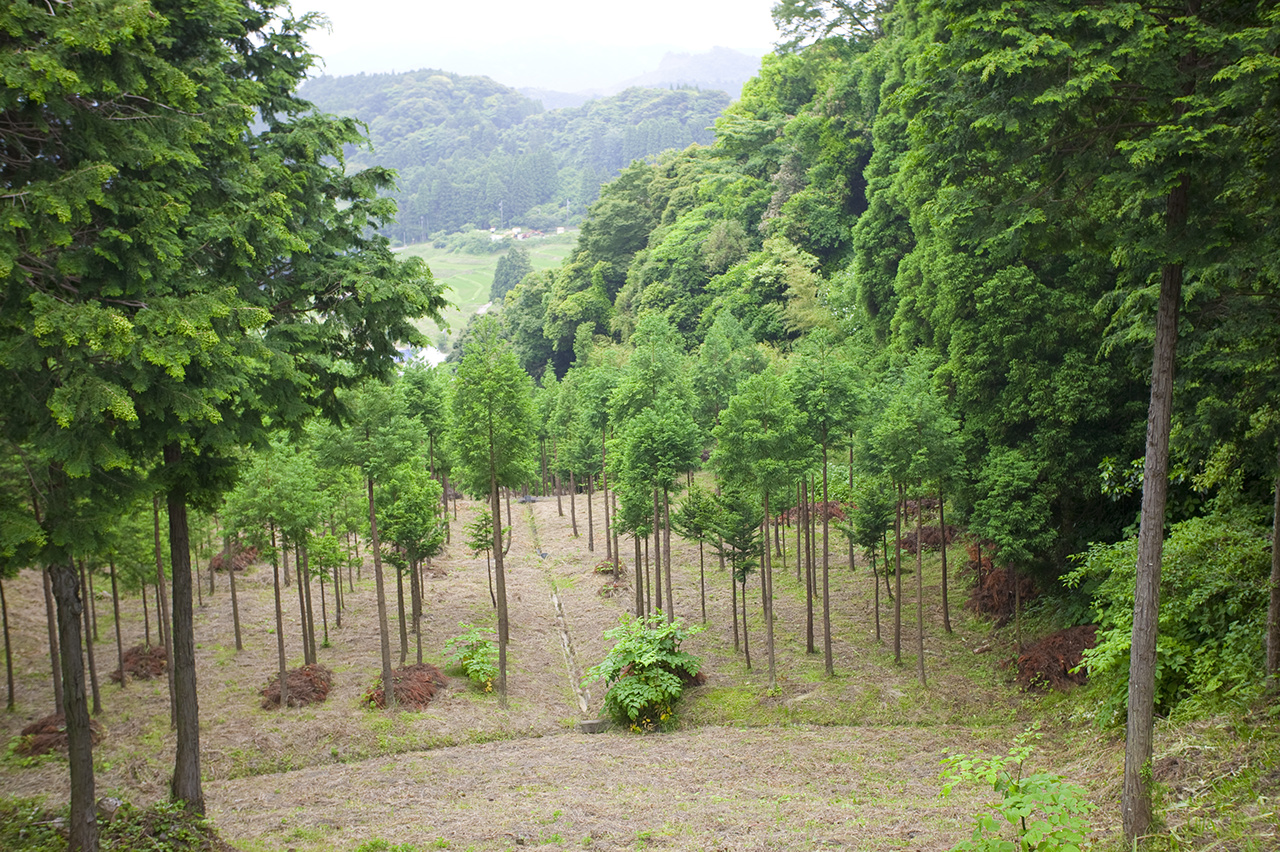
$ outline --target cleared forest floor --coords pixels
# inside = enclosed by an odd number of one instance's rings
[[[963,580],[952,590],[954,634],[943,633],[937,555],[925,559],[925,654],[929,686],[921,688],[916,675],[914,576],[904,576],[902,663],[893,663],[891,607],[882,612],[884,642],[876,643],[869,571],[850,572],[845,549],[832,557],[831,592],[836,677],[823,675],[820,607],[816,619],[819,654],[805,654],[804,586],[795,581],[794,532],[776,576],[777,689],[769,692],[758,580],[747,584],[752,668],[734,650],[728,579],[709,554],[706,563],[708,628],[685,646],[703,657],[707,682],[686,692],[679,729],[667,734],[578,733],[578,721],[599,714],[603,683],[587,683],[588,713],[583,714],[574,684],[608,649],[603,634],[631,604],[634,596],[603,597],[602,499],[594,507],[597,549],[587,552],[585,498],[577,498],[580,538],[572,537],[567,497],[561,518],[554,497],[512,507],[515,534],[506,567],[512,621],[508,709],[457,675],[425,711],[369,711],[361,699],[380,671],[373,579],[367,567],[337,628],[328,589],[329,648],[320,648],[319,661],[335,672],[327,702],[302,709],[262,710],[259,692],[276,667],[270,566],[254,566],[237,577],[246,648],[235,653],[226,575],[220,575],[196,616],[203,772],[209,813],[227,841],[244,850],[353,850],[374,838],[426,848],[495,850],[527,845],[603,849],[947,849],[969,836],[986,791],[964,790],[939,798],[941,759],[953,752],[999,754],[1044,710],[1043,699],[1018,692],[998,663],[1012,650],[984,624],[961,612]],[[115,666],[114,628],[102,581],[96,584],[105,739],[97,750],[98,792],[141,803],[165,797],[173,753],[164,681],[109,684],[106,673]],[[1085,786],[1093,796],[1098,837],[1115,832],[1122,744],[1086,719],[1066,723],[1058,711],[1031,761]],[[485,560],[466,554],[457,522],[452,545],[435,563],[425,593],[424,659],[444,668],[443,646],[462,623],[493,625]],[[7,585],[18,672],[18,712],[0,717],[7,739],[52,708],[39,575],[29,570]],[[18,761],[12,755],[0,763],[0,787],[8,794],[65,801],[68,783],[65,760]],[[691,625],[700,622],[698,547],[673,539],[675,612]],[[286,641],[292,667],[302,663],[296,585],[285,594]],[[121,616],[126,648],[143,640],[141,601],[130,597]],[[462,502],[460,522],[468,521],[476,505]],[[627,578],[632,542],[622,539]],[[399,637],[393,623],[393,655],[399,657]],[[407,663],[417,658],[410,633]]]

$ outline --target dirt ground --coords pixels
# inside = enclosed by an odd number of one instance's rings
[[[835,678],[823,674],[820,603],[816,615],[817,654],[806,654],[804,588],[795,579],[795,531],[775,572],[776,689],[769,690],[758,578],[747,583],[752,669],[734,649],[728,580],[711,553],[706,558],[708,627],[685,646],[703,657],[708,683],[688,690],[676,732],[641,736],[618,730],[592,735],[578,733],[578,723],[600,713],[603,683],[574,687],[608,649],[603,634],[634,601],[633,593],[603,597],[602,498],[595,496],[596,552],[587,552],[585,497],[576,500],[580,537],[572,537],[567,496],[561,518],[555,497],[512,506],[514,536],[507,564],[511,635],[508,709],[454,673],[424,712],[370,711],[361,701],[381,669],[371,565],[349,593],[339,629],[326,588],[330,647],[321,647],[318,660],[335,674],[326,702],[303,708],[262,710],[260,691],[277,667],[270,566],[258,564],[237,575],[245,649],[234,651],[227,577],[220,573],[196,616],[202,760],[208,811],[226,840],[244,850],[351,850],[373,838],[440,848],[494,850],[541,843],[549,848],[793,849],[824,848],[941,850],[969,836],[979,791],[939,799],[941,759],[953,752],[1002,753],[1035,713],[1035,700],[1013,687],[992,654],[973,653],[992,641],[988,626],[958,612],[964,593],[952,590],[954,635],[942,632],[940,578],[926,556],[924,646],[928,687],[916,682],[915,576],[904,572],[902,662],[894,663],[891,607],[881,585],[883,642],[875,642],[871,573],[849,570],[846,549],[832,554],[831,591]],[[173,757],[165,680],[108,683],[116,655],[107,581],[96,585],[104,738],[97,751],[97,795],[118,795],[141,804],[165,796]],[[451,544],[425,585],[424,660],[447,669],[442,646],[465,623],[493,626],[485,562],[464,552],[461,529],[477,506],[463,501]],[[7,585],[18,679],[18,711],[0,718],[6,739],[53,708],[39,575],[29,570]],[[1048,735],[1039,755],[1097,795],[1099,827],[1114,826],[1118,744],[1087,729]],[[0,785],[6,794],[66,800],[66,761],[51,757],[37,762],[0,761]],[[673,539],[675,612],[690,624],[700,623],[698,547]],[[285,635],[291,668],[302,663],[296,583],[285,589]],[[120,619],[126,648],[142,641],[141,600],[128,598]],[[629,582],[632,542],[622,538],[623,564]],[[389,612],[394,615],[395,583],[389,571]],[[417,661],[412,633],[405,662]],[[320,620],[319,587],[313,587],[317,624]],[[392,619],[393,657],[401,645]]]

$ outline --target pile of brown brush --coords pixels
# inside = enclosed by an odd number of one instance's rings
[[[61,713],[55,713],[42,718],[23,728],[20,737],[14,747],[16,753],[25,756],[39,756],[55,750],[66,750],[68,743],[65,716]],[[103,736],[103,729],[100,723],[95,720],[90,720],[91,741],[96,746]]]
[[[287,698],[287,707],[300,707],[324,702],[332,686],[333,672],[320,664],[308,664],[299,668],[286,672]],[[280,696],[279,676],[278,674],[260,690],[263,700],[261,705],[263,709],[279,708]]]
[[[167,668],[167,654],[164,646],[151,646],[140,644],[126,650],[123,656],[123,671],[119,668],[109,674],[113,682],[120,683],[126,674],[128,678],[147,680],[165,676]]]
[[[211,560],[211,568],[216,572],[225,572],[229,564],[234,571],[242,571],[257,559],[260,551],[255,547],[247,547],[239,545],[232,545],[230,560],[225,550],[215,555]]]
[[[401,667],[392,673],[394,696],[397,705],[413,709],[424,709],[439,691],[445,687],[447,680],[441,671],[433,665],[424,663]],[[380,679],[364,696],[366,703],[380,709],[385,707],[385,693]]]
[[[1016,680],[1024,689],[1045,691],[1062,689],[1070,685],[1083,684],[1087,679],[1087,674],[1081,666],[1084,651],[1096,645],[1096,625],[1080,625],[1051,634],[1039,642],[1026,648],[1016,661],[1017,672]]]

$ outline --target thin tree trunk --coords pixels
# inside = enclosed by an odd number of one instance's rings
[[[92,715],[100,715],[102,711],[93,642],[94,640],[90,614],[90,607],[86,606],[83,610],[85,637],[84,635],[85,653],[87,658],[92,699]],[[89,600],[87,575],[84,560],[79,561],[79,572],[82,598]]]
[[[400,652],[399,665],[404,666],[407,658],[408,650],[407,622],[406,621],[404,592],[403,571],[396,565],[397,603],[398,626],[400,643]]]
[[[662,491],[663,499],[663,559],[665,575],[667,611],[667,617],[668,623],[672,623],[675,616],[674,612],[673,589],[671,566],[671,530],[668,493],[665,486]]]
[[[546,497],[547,491],[547,466],[546,437],[539,437],[541,465],[541,495]]]
[[[306,637],[311,663],[317,665],[318,659],[311,578],[309,567],[309,552],[305,544],[299,546],[298,557],[295,561],[299,582],[305,590],[306,612]]]
[[[777,688],[771,580],[772,565],[769,538],[770,515],[769,510],[769,495],[767,487],[763,492],[762,547],[764,559],[761,573],[763,610],[766,627],[766,641],[768,660],[769,688],[771,692]]]
[[[1266,672],[1269,690],[1273,692],[1280,690],[1280,452],[1277,454],[1277,474],[1274,487],[1273,522],[1269,602],[1267,623],[1266,652]]]
[[[92,636],[94,642],[99,642],[98,623],[96,612],[96,597],[94,589],[93,574],[91,570],[87,572],[87,596],[91,618]],[[84,570],[83,564],[81,569]]]
[[[155,557],[157,572],[157,604],[159,611],[157,625],[161,641],[166,651],[166,670],[169,689],[171,726],[176,729],[178,724],[177,695],[175,680],[176,660],[163,562],[159,516],[159,497],[153,499],[153,507],[155,542]],[[170,517],[169,523],[172,530],[173,521]],[[170,545],[172,561],[173,541]]]
[[[641,547],[639,534],[633,533],[634,557],[635,609],[636,618],[644,617],[644,573],[641,561]]]
[[[422,577],[418,565],[411,563],[411,582],[410,586],[411,600],[411,612],[416,644],[416,660],[419,665],[423,664],[421,627],[422,603]]]
[[[13,712],[15,708],[15,683],[12,659],[12,651],[7,610],[7,602],[4,591],[3,580],[0,578],[0,618],[3,622],[7,684],[7,697],[6,708],[7,712]]]
[[[812,654],[816,653],[814,611],[816,552],[814,528],[816,520],[813,512],[816,495],[816,488],[810,488],[808,482],[806,482],[805,529],[806,549],[805,570],[806,614],[806,653]]]
[[[798,585],[802,580],[803,539],[802,538],[805,525],[803,521],[804,511],[804,480],[803,476],[796,489],[797,501],[795,509],[796,513],[796,581]]]
[[[894,609],[894,658],[895,664],[900,664],[901,660],[901,538],[902,517],[904,506],[903,488],[900,484],[897,488],[897,498],[895,510],[895,580]]]
[[[300,561],[300,553],[295,544],[294,548],[295,556],[295,564],[298,568],[297,572],[299,581],[296,585],[300,615],[300,635],[303,651],[304,665],[312,663],[310,645],[308,634],[308,623],[303,579]],[[283,547],[288,554],[288,546]],[[285,564],[287,565],[287,554]]]
[[[449,491],[450,489],[448,475],[443,471],[441,472],[442,490],[442,498],[445,510],[443,516],[446,535],[446,543],[451,542],[451,526],[449,514]]]
[[[822,531],[823,545],[822,590],[823,626],[825,671],[829,677],[834,675],[830,607],[829,570],[830,555],[829,548],[829,506],[827,445],[824,427],[823,454],[823,492]]]
[[[609,506],[609,494],[606,463],[607,445],[607,427],[602,425],[602,453],[601,476],[601,488],[603,496],[604,526],[604,532],[606,544],[606,559],[613,559],[613,553]]]
[[[57,619],[63,683],[65,687],[63,709],[67,734],[70,783],[70,816],[66,828],[69,834],[69,849],[73,851],[95,852],[98,848],[98,827],[96,821],[95,784],[92,754],[92,739],[80,635],[83,605],[75,566],[69,558],[49,567],[50,580],[57,605]]]
[[[617,515],[616,494],[611,494],[608,499],[612,499],[613,503],[613,522],[611,526],[612,553],[615,577],[620,577],[620,563],[619,536],[616,519]]]
[[[559,472],[553,472],[554,489],[556,494],[558,516],[563,518],[564,516],[562,496],[563,492],[563,486]],[[559,471],[558,452],[558,435],[553,442],[553,466]]]
[[[870,557],[873,585],[874,610],[875,632],[875,638],[878,643],[882,641],[881,616],[881,605],[879,591],[879,579],[874,546],[871,550],[871,559]]]
[[[739,635],[738,603],[737,598],[737,583],[735,578],[731,572],[730,576],[731,594],[731,609],[733,625],[734,645],[735,652],[741,651],[741,645]]]
[[[231,547],[231,539],[229,533],[224,532],[224,551],[226,558],[225,564],[228,571],[233,620],[233,625],[236,651],[243,651],[242,635],[235,577],[235,562]]]
[[[593,509],[593,487],[594,475],[589,474],[586,484],[586,493],[588,540],[588,552],[594,552],[594,532]]]
[[[923,526],[923,507],[919,505],[917,509],[916,540],[916,552],[917,620],[917,640],[918,674],[921,686],[927,686],[924,658],[923,605],[923,538],[922,534]]]
[[[498,618],[499,648],[499,704],[504,709],[508,706],[507,683],[507,647],[509,640],[509,631],[508,610],[505,583],[505,568],[503,558],[503,546],[499,487],[496,477],[496,467],[491,454],[491,507],[493,522],[493,539]],[[491,434],[490,445],[492,454],[493,439]]]
[[[113,611],[118,655],[118,666],[121,677],[121,688],[125,687],[127,679],[124,666],[123,653],[122,628],[120,618],[119,597],[116,568],[113,559],[109,561],[112,590]]]
[[[54,713],[63,713],[65,708],[62,674],[62,663],[59,645],[59,625],[54,607],[54,597],[50,573],[52,569],[47,567],[42,571],[46,610],[48,634],[54,693]]]
[[[325,572],[321,569],[318,573],[320,588],[322,618],[323,636],[323,647],[329,647],[329,641],[327,619],[327,606],[325,588]]]
[[[945,523],[945,511],[944,507],[945,495],[940,488],[939,495],[939,524],[941,547],[942,608],[943,612],[943,623],[945,632],[949,634],[953,633],[949,611],[948,584],[947,549],[947,531]]]
[[[700,538],[699,543],[700,597],[702,621],[705,624],[707,620],[706,609],[705,572],[704,543]]]
[[[381,679],[384,695],[384,707],[389,710],[395,706],[394,684],[392,674],[390,643],[387,615],[385,586],[376,518],[374,490],[374,479],[369,475],[366,479],[371,537],[371,547],[373,554],[378,612],[381,659],[382,666]],[[495,496],[495,519],[499,518],[496,494]],[[500,527],[500,518],[497,522]]]
[[[1133,841],[1147,833],[1152,821],[1151,779],[1150,772],[1153,749],[1153,724],[1160,579],[1168,481],[1168,459],[1177,336],[1177,323],[1183,275],[1181,262],[1164,265],[1157,310],[1139,536],[1128,698],[1128,711],[1122,808],[1124,836]],[[1170,193],[1167,205],[1166,222],[1170,232],[1181,230],[1187,218],[1189,176],[1184,174]]]
[[[576,515],[576,486],[574,473],[571,469],[570,474],[570,486],[569,490],[570,502],[570,512],[572,531],[575,538],[579,537]]]
[[[173,577],[173,617],[171,637],[176,727],[176,743],[175,762],[171,785],[171,800],[184,803],[191,813],[203,815],[205,811],[200,762],[198,703],[192,598],[193,574],[190,557],[190,546],[186,494],[179,487],[172,487],[168,494],[170,564]],[[167,468],[177,468],[182,460],[180,446],[175,443],[165,446],[164,463]]]
[[[145,643],[147,648],[151,648],[150,629],[150,608],[147,600],[146,591],[146,584],[144,580],[141,584],[142,606],[144,617],[144,629]]]
[[[649,538],[646,534],[643,541],[644,557],[645,599],[645,616],[649,615],[652,611],[653,607],[653,581],[650,569]]]
[[[752,669],[750,656],[747,617],[746,584],[746,577],[744,574],[742,585],[741,595],[742,609],[743,647],[745,657],[746,669]]]
[[[340,630],[343,623],[341,623],[343,604],[343,596],[341,588],[341,573],[339,564],[333,565],[333,572],[332,585],[335,602],[335,627]]]
[[[270,529],[272,553],[273,582],[276,628],[280,693],[280,706],[282,710],[288,706],[287,680],[287,664],[283,625],[283,612],[281,586],[281,577],[279,553],[276,546],[276,532],[274,523],[270,523]]]
[[[653,610],[661,610],[663,606],[663,585],[661,539],[661,512],[658,494],[658,489],[654,486],[653,491],[653,547],[652,552],[653,574],[654,581],[652,606]]]

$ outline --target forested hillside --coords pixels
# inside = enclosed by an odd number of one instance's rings
[[[403,242],[422,242],[435,232],[453,232],[468,224],[484,229],[515,225],[543,229],[577,221],[598,195],[599,187],[631,162],[668,150],[711,142],[711,125],[730,100],[724,92],[689,88],[657,89],[633,88],[571,108],[545,111],[539,103],[487,78],[427,69],[405,73],[312,78],[303,88],[303,95],[324,111],[361,120],[368,125],[372,149],[354,149],[349,157],[353,166],[381,165],[398,171],[398,223],[389,234]]]

